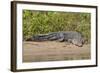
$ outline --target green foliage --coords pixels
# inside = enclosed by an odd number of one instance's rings
[[[24,39],[26,39],[31,36],[34,35],[38,34],[42,34],[50,32],[65,31],[77,31],[83,34],[84,38],[88,40],[88,42],[90,41],[90,37],[91,33],[90,34],[91,27],[90,23],[91,17],[90,13],[80,13],[76,12],[78,13],[72,12],[59,12],[43,11],[37,11],[27,10],[23,10],[23,31]]]

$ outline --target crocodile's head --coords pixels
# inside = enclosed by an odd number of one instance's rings
[[[72,44],[76,45],[77,46],[82,47],[84,43],[84,39],[83,38],[81,39],[74,39],[72,40]]]

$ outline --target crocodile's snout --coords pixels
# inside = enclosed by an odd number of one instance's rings
[[[83,45],[83,40],[79,39],[81,40],[75,39],[72,40],[72,44],[73,44],[77,46],[82,47]]]

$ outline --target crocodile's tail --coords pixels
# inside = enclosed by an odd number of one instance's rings
[[[39,34],[41,35],[36,35],[31,37],[26,40],[27,41],[47,41],[49,37],[48,36],[47,34],[41,34],[43,35]]]

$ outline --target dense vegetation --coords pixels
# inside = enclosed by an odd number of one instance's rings
[[[77,31],[81,33],[84,37],[84,38],[88,40],[88,42],[90,41],[90,37],[91,33],[90,34],[91,26],[91,17],[90,13],[83,13],[67,12],[59,12],[43,11],[37,11],[27,10],[23,10],[23,31],[24,39],[26,39],[31,36],[34,35],[38,34],[42,34],[50,32],[65,31]]]

